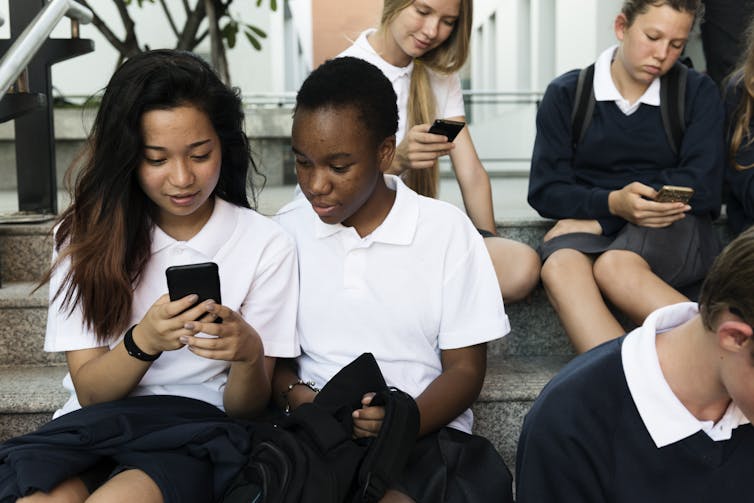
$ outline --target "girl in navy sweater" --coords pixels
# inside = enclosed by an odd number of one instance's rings
[[[578,351],[583,351],[626,332],[605,302],[605,298],[637,324],[656,308],[688,299],[680,290],[697,285],[720,248],[711,222],[719,213],[723,161],[722,108],[716,87],[709,78],[689,69],[684,90],[684,133],[677,155],[665,135],[660,104],[660,78],[676,64],[701,7],[699,0],[626,0],[613,25],[619,44],[604,51],[595,64],[594,81],[595,106],[588,129],[580,140],[574,142],[571,121],[579,71],[575,70],[558,77],[549,85],[537,114],[537,132],[532,159],[528,201],[542,216],[557,220],[544,239],[540,250],[543,260],[542,281],[566,331]],[[688,203],[654,201],[662,185],[686,186],[696,191]]]

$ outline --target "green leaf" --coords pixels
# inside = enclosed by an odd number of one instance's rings
[[[239,30],[238,24],[234,21],[231,21],[224,26],[221,30],[221,37],[225,39],[229,48],[232,49],[236,45],[237,34]]]
[[[258,51],[260,51],[262,47],[260,42],[257,39],[251,32],[247,31],[246,30],[245,34],[247,38],[253,47]]]
[[[267,36],[266,32],[255,26],[247,24],[245,24],[245,27],[249,30],[254,33],[254,35],[259,37],[262,38],[267,38]]]
[[[270,0],[270,7],[272,11],[277,11],[277,0]],[[256,5],[258,7],[260,7],[263,1],[264,0],[257,0]]]

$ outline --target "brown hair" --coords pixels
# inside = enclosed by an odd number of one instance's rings
[[[729,84],[725,86],[726,93],[733,92],[733,87],[741,94],[735,109],[732,114],[728,125],[729,143],[729,157],[733,168],[740,170],[751,168],[754,164],[744,165],[739,164],[736,158],[740,149],[750,147],[754,142],[754,138],[751,133],[750,124],[754,114],[754,17],[747,30],[747,40],[746,49],[742,54],[737,68],[725,82]]]
[[[690,13],[694,16],[695,22],[702,19],[704,11],[704,6],[700,0],[625,0],[621,8],[621,13],[626,17],[628,26],[632,25],[637,16],[646,13],[651,6],[660,7],[666,4],[677,11]]]
[[[473,16],[472,0],[460,0],[458,18],[451,34],[440,46],[415,59],[410,84],[406,130],[418,124],[430,123],[435,119],[436,109],[435,97],[429,82],[428,69],[444,74],[451,74],[460,70],[468,57]],[[408,170],[405,180],[406,184],[420,194],[431,197],[437,197],[438,183],[438,162],[430,169]],[[383,31],[405,9],[413,5],[414,0],[385,0],[380,25]]]
[[[742,233],[725,248],[716,259],[708,272],[701,288],[699,299],[699,307],[702,320],[707,329],[715,330],[720,314],[727,310],[731,310],[748,323],[754,324],[754,291],[752,287],[754,283],[754,226]]]
[[[254,167],[247,138],[243,130],[244,116],[239,92],[224,85],[207,63],[191,53],[171,50],[157,50],[133,56],[116,70],[106,88],[83,154],[69,169],[66,178],[69,188],[75,170],[79,170],[71,194],[72,203],[59,217],[55,233],[55,246],[58,258],[39,283],[47,283],[56,267],[66,267],[66,274],[53,298],[62,298],[62,305],[71,312],[79,306],[86,328],[92,330],[101,344],[115,339],[126,329],[132,315],[133,293],[151,256],[151,234],[155,206],[138,184],[137,171],[143,158],[142,115],[151,110],[164,110],[186,105],[195,107],[206,114],[220,140],[222,159],[219,181],[212,194],[236,205],[250,207],[247,195],[247,176],[249,166]]]

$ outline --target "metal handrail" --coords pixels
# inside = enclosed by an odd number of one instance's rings
[[[0,100],[4,96],[11,85],[20,76],[36,53],[47,39],[60,20],[66,16],[86,24],[92,21],[93,15],[90,10],[73,0],[51,0],[37,15],[11,46],[0,61]]]

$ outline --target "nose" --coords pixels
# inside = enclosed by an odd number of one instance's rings
[[[332,187],[328,174],[327,169],[315,167],[306,171],[305,180],[306,188],[311,195],[322,195],[327,194],[331,191]]]
[[[187,161],[183,159],[180,159],[175,162],[170,172],[169,182],[174,186],[182,188],[187,187],[193,184],[195,177]]]
[[[440,18],[430,17],[425,20],[422,31],[426,38],[433,40],[437,35],[439,27]]]
[[[663,61],[667,58],[670,48],[669,42],[661,42],[656,45],[655,54],[655,58],[659,61]]]

